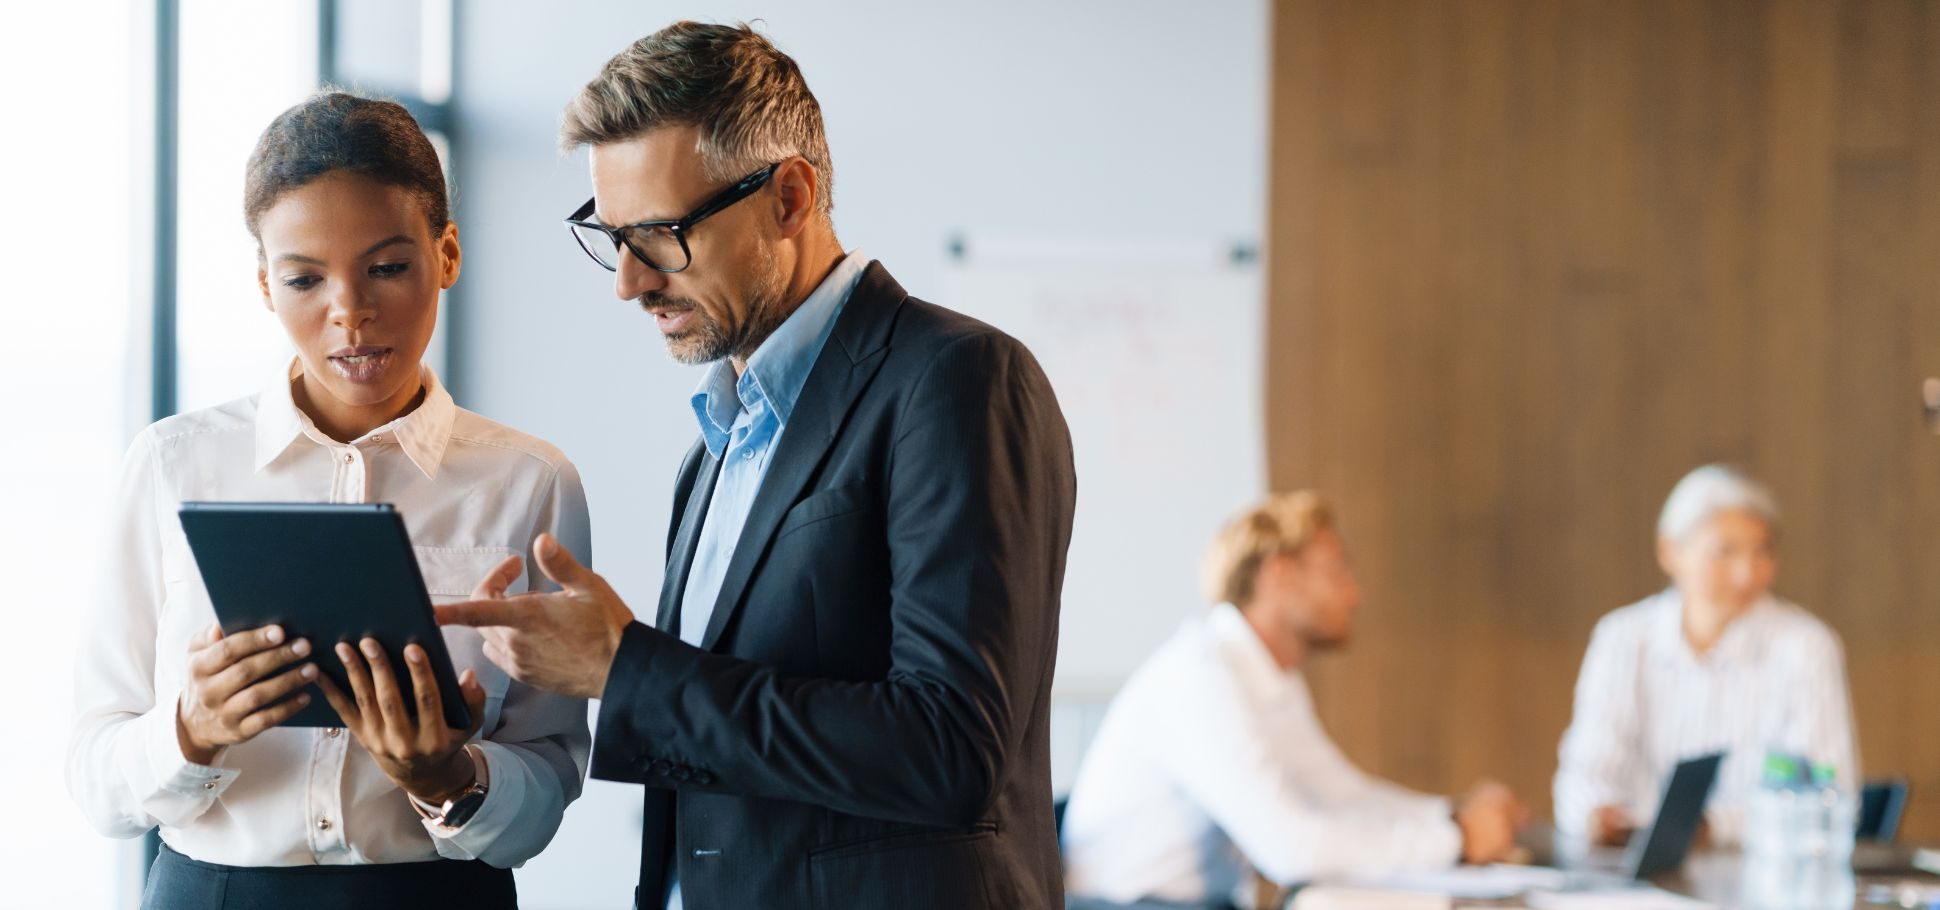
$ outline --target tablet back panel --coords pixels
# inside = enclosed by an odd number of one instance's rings
[[[425,647],[439,687],[446,725],[463,730],[471,723],[402,518],[390,504],[244,503],[188,503],[179,510],[182,525],[225,634],[279,623],[290,638],[307,637],[314,647],[310,659],[346,693],[351,692],[344,668],[333,652],[336,643],[372,636],[382,642],[403,691],[404,703],[415,714],[413,690],[402,649],[413,641]],[[336,727],[343,723],[315,686],[309,686],[313,701],[283,726]]]

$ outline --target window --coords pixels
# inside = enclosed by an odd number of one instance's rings
[[[453,0],[322,0],[322,16],[329,34],[320,42],[325,48],[320,70],[324,82],[364,94],[387,98],[406,106],[421,125],[443,164],[448,187],[453,184],[448,105],[452,91],[454,24]],[[437,325],[422,361],[447,381],[447,328],[449,312],[442,294]]]
[[[112,0],[107,4],[31,4],[10,10],[0,37],[0,78],[20,88],[9,100],[9,152],[11,217],[0,229],[7,270],[11,344],[0,362],[0,383],[15,434],[0,461],[10,486],[6,523],[0,523],[0,571],[11,583],[7,602],[24,621],[0,646],[0,692],[33,693],[10,704],[8,749],[0,749],[0,778],[17,784],[9,805],[15,824],[0,825],[0,856],[9,857],[7,905],[105,908],[135,905],[145,872],[143,843],[106,839],[91,829],[62,785],[72,709],[72,651],[85,634],[91,567],[100,558],[119,462],[135,431],[157,417],[254,394],[292,354],[280,326],[264,306],[256,275],[256,247],[241,218],[245,162],[260,132],[276,114],[310,94],[323,76],[397,99],[418,114],[450,168],[443,106],[451,93],[451,0],[262,3],[245,0]],[[441,367],[442,334],[427,357]]]
[[[243,222],[242,199],[246,161],[262,131],[276,115],[315,91],[319,70],[317,57],[319,12],[315,3],[264,3],[247,0],[185,0],[180,9],[181,54],[175,360],[177,367],[177,411],[193,410],[257,393],[294,354],[277,319],[265,306],[258,282],[256,246]]]
[[[9,345],[0,372],[13,437],[0,461],[8,482],[6,521],[0,523],[0,551],[9,612],[19,621],[0,645],[0,691],[8,692],[7,747],[0,750],[0,780],[10,781],[8,824],[0,825],[0,856],[7,857],[6,902],[11,906],[101,908],[132,905],[139,843],[110,841],[92,830],[64,791],[64,755],[72,705],[72,650],[85,629],[83,608],[118,465],[131,433],[147,419],[147,302],[152,228],[152,24],[142,18],[151,6],[123,3],[118,11],[99,4],[29,4],[10,9],[0,37],[0,78],[8,85],[9,157],[8,217],[0,227],[8,280]]]

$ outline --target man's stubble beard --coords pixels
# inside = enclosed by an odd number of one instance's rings
[[[666,336],[665,342],[670,356],[677,362],[687,365],[704,365],[732,356],[744,362],[786,318],[780,298],[784,282],[779,267],[779,259],[772,246],[762,245],[752,277],[744,293],[748,302],[748,317],[735,331],[729,332],[722,324],[693,302],[682,298],[640,299],[643,309],[652,305],[671,304],[684,307],[693,314],[693,326],[679,336]]]

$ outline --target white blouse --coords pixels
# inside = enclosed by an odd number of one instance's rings
[[[65,767],[68,789],[97,830],[129,838],[156,826],[170,847],[196,860],[239,866],[396,863],[453,858],[515,868],[550,841],[586,773],[590,741],[584,703],[517,684],[482,656],[482,638],[471,628],[442,630],[457,671],[472,667],[488,695],[478,745],[487,763],[489,797],[470,822],[451,832],[423,819],[352,735],[340,728],[276,728],[220,752],[211,767],[185,761],[176,738],[176,703],[186,680],[189,641],[216,618],[176,514],[181,501],[392,502],[404,519],[433,602],[464,600],[494,565],[516,552],[530,564],[533,538],[548,530],[583,560],[589,552],[589,519],[578,473],[559,449],[458,407],[427,367],[423,402],[412,412],[348,444],[329,439],[293,402],[291,385],[301,368],[298,361],[258,396],[158,421],[137,436],[124,461],[109,540],[76,669],[77,710]],[[333,659],[324,643],[313,660]],[[509,590],[526,590],[524,575]]]
[[[1860,772],[1841,643],[1834,631],[1804,609],[1768,596],[1731,623],[1706,655],[1694,652],[1682,633],[1682,596],[1669,590],[1607,614],[1596,626],[1578,677],[1572,721],[1563,738],[1553,792],[1557,830],[1577,836],[1585,835],[1591,811],[1602,805],[1622,805],[1640,826],[1653,820],[1663,786],[1678,761],[1717,751],[1727,753],[1705,811],[1712,838],[1722,844],[1741,841],[1745,800],[1760,783],[1766,752],[1778,749],[1833,766],[1839,785],[1856,791]]]
[[[1347,879],[1451,866],[1460,860],[1462,840],[1448,801],[1371,777],[1352,764],[1326,735],[1300,672],[1282,670],[1236,607],[1222,604],[1189,621],[1136,671],[1113,701],[1081,765],[1066,814],[1063,837],[1069,892],[1123,902],[1151,898],[1192,903],[1229,898],[1247,881],[1249,868],[1278,883]]]

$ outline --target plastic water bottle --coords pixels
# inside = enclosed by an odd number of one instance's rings
[[[1744,856],[1742,897],[1746,906],[1755,910],[1788,910],[1803,906],[1796,876],[1800,854],[1795,820],[1801,800],[1798,786],[1799,770],[1795,759],[1787,754],[1773,753],[1767,755],[1762,770],[1760,786],[1750,796],[1746,809],[1743,845]]]
[[[1772,753],[1766,757],[1760,787],[1752,793],[1745,813],[1743,901],[1752,910],[1845,910],[1853,905],[1857,891],[1851,867],[1856,821],[1856,800],[1839,786],[1831,766],[1810,764],[1792,754]]]
[[[1841,785],[1832,766],[1814,762],[1811,771],[1809,834],[1803,847],[1809,867],[1813,870],[1807,893],[1816,895],[1816,906],[1843,910],[1854,905],[1857,888],[1851,861],[1855,846],[1858,805],[1856,795]]]

